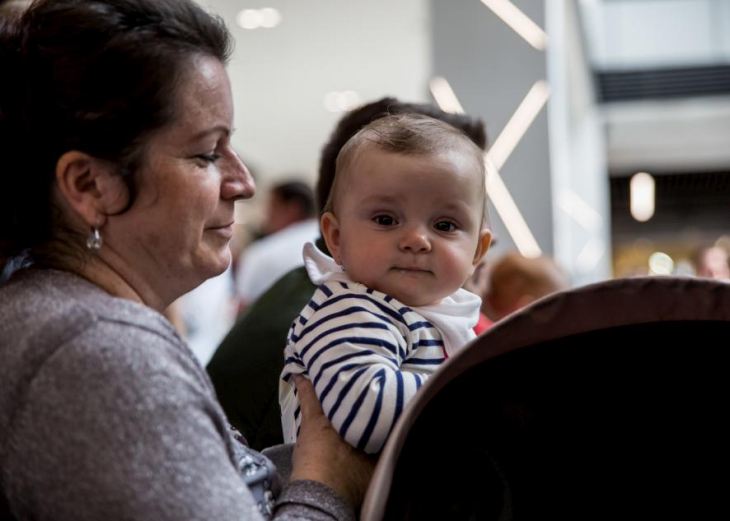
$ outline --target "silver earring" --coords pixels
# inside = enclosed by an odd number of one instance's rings
[[[100,235],[99,230],[97,226],[93,226],[91,233],[87,238],[86,243],[87,249],[93,251],[97,251],[101,248],[103,244],[103,240]]]

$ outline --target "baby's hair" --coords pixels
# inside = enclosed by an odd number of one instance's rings
[[[466,134],[451,125],[436,119],[418,114],[405,113],[385,116],[370,123],[354,135],[343,147],[337,157],[335,179],[324,209],[325,212],[334,212],[335,203],[343,177],[361,153],[370,148],[375,148],[392,153],[406,155],[436,155],[455,150],[472,157],[474,164],[475,174],[479,176],[481,189],[485,193],[484,216],[486,216],[486,182],[483,152]]]
[[[337,156],[347,141],[365,126],[375,120],[390,114],[416,113],[426,115],[445,122],[464,132],[481,150],[486,150],[487,140],[486,131],[482,120],[465,114],[457,114],[444,112],[435,105],[424,103],[406,103],[394,98],[386,97],[362,106],[344,115],[339,121],[322,150],[320,159],[319,176],[316,188],[316,193],[318,210],[322,213],[331,191],[335,175]]]

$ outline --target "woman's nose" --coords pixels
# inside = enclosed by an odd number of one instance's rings
[[[227,164],[223,167],[226,169],[223,175],[223,184],[221,196],[224,199],[246,199],[252,197],[256,191],[254,179],[248,169],[235,151],[230,150],[228,159],[226,158]]]
[[[413,253],[424,253],[431,250],[431,245],[429,236],[427,232],[424,228],[419,226],[420,227],[414,227],[406,228],[403,235],[400,240],[399,246],[402,251]]]

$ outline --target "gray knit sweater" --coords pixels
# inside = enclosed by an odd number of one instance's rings
[[[0,519],[11,513],[16,519],[131,520],[257,520],[262,518],[235,465],[241,449],[231,435],[206,373],[164,317],[143,305],[113,297],[76,275],[54,270],[23,270],[0,288],[0,486]],[[274,519],[352,519],[353,513],[331,489],[314,482],[300,481],[285,488],[278,501]]]

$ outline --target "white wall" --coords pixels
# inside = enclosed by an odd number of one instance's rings
[[[595,91],[580,29],[577,0],[547,0],[547,20],[550,43],[548,50],[548,77],[552,90],[549,108],[551,172],[553,204],[554,254],[556,261],[571,273],[575,286],[605,279],[611,277],[610,218],[610,199],[607,168],[604,126],[595,95]]]
[[[274,180],[293,174],[305,174],[311,182],[315,182],[320,150],[341,115],[327,111],[323,104],[324,96],[331,91],[354,90],[366,102],[388,95],[414,101],[426,101],[427,83],[431,69],[429,11],[426,0],[370,0],[366,2],[351,0],[264,0],[199,0],[225,19],[236,40],[236,49],[229,67],[234,92],[236,133],[233,140],[235,146],[265,186]],[[277,28],[244,30],[235,23],[236,14],[242,9],[272,7],[282,12],[282,22]]]
[[[600,69],[629,69],[730,63],[730,0],[674,0],[668,1],[624,0],[601,1],[583,0],[581,4],[587,15],[592,55],[595,65]]]

